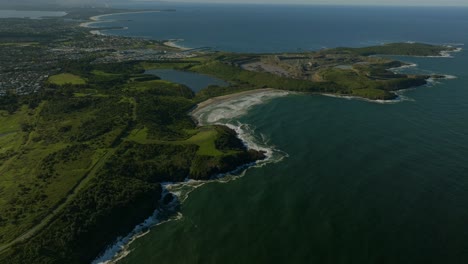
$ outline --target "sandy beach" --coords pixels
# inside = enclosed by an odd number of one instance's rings
[[[165,41],[163,44],[166,46],[179,49],[182,50],[188,50],[190,49],[183,46],[177,44],[177,42],[182,41],[180,40],[167,40],[169,41]]]
[[[114,15],[129,14],[151,13],[161,12],[162,11],[154,10],[152,11],[142,11],[128,12],[114,13],[106,14],[95,16],[89,18],[91,21],[81,23],[80,26],[81,27],[87,27],[87,28],[91,27],[92,24],[99,22],[103,22],[102,18],[105,17]]]
[[[191,115],[194,115],[202,110],[207,107],[214,104],[218,104],[244,96],[265,93],[275,93],[282,92],[289,93],[289,92],[281,90],[270,88],[263,88],[265,89],[260,89],[250,90],[232,94],[217,97],[211,98],[198,104],[195,109],[191,111]]]

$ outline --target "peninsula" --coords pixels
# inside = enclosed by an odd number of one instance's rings
[[[118,238],[127,234],[156,210],[167,203],[177,203],[177,197],[165,193],[161,183],[194,180],[205,180],[266,158],[265,153],[246,147],[233,130],[222,126],[200,126],[188,115],[197,105],[225,99],[216,97],[243,92],[268,91],[272,89],[306,93],[322,93],[360,97],[372,100],[392,100],[398,97],[395,91],[424,85],[429,78],[443,78],[443,76],[397,74],[392,69],[408,65],[382,55],[441,56],[457,50],[453,47],[414,43],[397,43],[365,48],[336,48],[311,52],[274,54],[240,54],[218,51],[182,49],[164,44],[166,40],[159,41],[91,34],[88,28],[80,27],[82,18],[126,10],[69,10],[67,18],[29,19],[2,19],[0,26],[0,74],[2,81],[0,88],[0,223],[0,263],[89,263]],[[175,69],[210,75],[230,83],[227,87],[210,86],[196,93],[186,86],[166,81],[144,72],[151,69]]]

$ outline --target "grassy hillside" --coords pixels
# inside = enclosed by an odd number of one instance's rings
[[[202,100],[214,95],[231,92],[233,88],[237,91],[262,88],[272,88],[302,92],[325,93],[359,96],[370,99],[389,100],[397,97],[392,91],[410,88],[426,84],[426,79],[430,77],[422,75],[418,76],[401,74],[396,74],[389,69],[403,66],[405,64],[391,59],[368,57],[374,55],[438,56],[444,51],[455,50],[449,47],[415,43],[395,43],[386,45],[360,48],[339,48],[300,54],[260,55],[238,54],[222,52],[215,56],[211,56],[209,60],[200,60],[199,64],[191,66],[186,66],[185,70],[211,75],[230,82],[232,87],[224,89],[217,87],[209,87],[196,96]],[[244,63],[254,63],[255,67],[243,69]],[[286,72],[291,75],[278,74],[278,72]]]
[[[231,82],[233,86],[252,89],[267,88],[273,88],[291,91],[304,92],[327,93],[346,95],[353,95],[360,96],[371,99],[392,99],[397,96],[379,88],[383,85],[368,78],[355,73],[354,71],[350,71],[334,69],[326,69],[322,74],[324,82],[315,82],[304,80],[300,80],[282,77],[269,73],[255,72],[244,70],[239,67],[226,64],[219,62],[212,62],[205,64],[189,68],[193,71],[214,76]],[[375,92],[369,93],[360,93],[357,89],[371,89]],[[201,96],[208,91],[202,91],[200,95]]]
[[[442,51],[451,51],[455,48],[450,47],[435,45],[420,43],[391,43],[383,45],[359,48],[340,48],[332,49],[325,52],[343,52],[355,54],[363,56],[378,55],[392,55],[415,56],[440,56]]]
[[[48,81],[53,84],[60,85],[68,84],[77,85],[82,85],[86,84],[86,80],[76,75],[68,73],[64,73],[55,75],[49,77]]]
[[[62,68],[63,73],[50,77],[43,90],[31,95],[18,95],[8,93],[0,97],[0,213],[0,263],[88,263],[116,238],[127,233],[160,206],[162,191],[161,182],[183,181],[187,178],[205,180],[216,174],[230,171],[239,166],[265,158],[263,153],[246,149],[233,130],[220,126],[198,127],[187,114],[196,104],[211,97],[265,87],[301,92],[328,93],[358,96],[373,99],[391,99],[396,96],[390,91],[422,85],[429,76],[413,76],[393,73],[387,70],[404,64],[389,60],[375,60],[340,68],[335,67],[333,59],[340,62],[340,54],[345,54],[347,63],[359,57],[375,54],[430,55],[441,51],[442,47],[408,44],[392,44],[387,46],[356,49],[338,49],[324,51],[327,55],[320,55],[321,60],[333,62],[313,70],[319,81],[280,76],[267,72],[243,70],[239,64],[259,60],[262,55],[215,53],[183,61],[159,62],[130,62],[103,64],[92,64],[93,58],[63,63]],[[211,75],[230,82],[230,87],[210,86],[196,94],[185,86],[161,80],[154,76],[143,74],[146,68],[177,68]],[[317,54],[301,54],[292,56],[306,56],[307,61]]]
[[[25,237],[0,254],[0,262],[21,263],[87,263],[117,237],[125,234],[151,214],[159,205],[161,194],[160,182],[185,180],[186,176],[198,179],[208,179],[214,174],[231,170],[238,166],[264,158],[261,153],[245,149],[232,130],[219,127],[198,128],[186,113],[195,106],[194,93],[184,86],[154,79],[142,74],[139,66],[135,64],[120,74],[103,65],[81,67],[77,65],[71,67],[75,76],[85,76],[87,84],[74,85],[68,81],[64,86],[50,83],[46,90],[33,96],[12,96],[4,106],[11,111],[0,111],[0,172],[2,176],[0,183],[0,224],[0,246],[6,245],[17,237]],[[113,84],[102,85],[105,80]]]

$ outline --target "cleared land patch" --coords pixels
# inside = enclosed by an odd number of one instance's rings
[[[86,80],[79,76],[72,74],[67,73],[64,73],[55,75],[49,77],[48,81],[53,84],[60,85],[70,84],[75,85],[82,85],[86,84]]]

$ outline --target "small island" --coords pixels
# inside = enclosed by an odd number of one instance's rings
[[[35,21],[27,19],[4,19],[0,28],[3,80],[11,85],[0,91],[0,212],[0,263],[89,263],[120,236],[124,236],[161,206],[175,199],[172,195],[165,194],[162,183],[192,180],[206,180],[267,158],[264,152],[247,148],[232,129],[220,125],[199,126],[189,113],[213,98],[244,92],[277,90],[350,96],[375,100],[392,100],[397,98],[395,91],[424,85],[429,78],[443,78],[443,75],[420,75],[398,74],[391,70],[408,64],[381,55],[428,56],[442,56],[457,50],[453,47],[414,43],[396,43],[364,48],[336,48],[310,52],[275,54],[240,54],[220,51],[179,49],[162,41],[91,34],[89,28],[80,27],[81,19],[125,10],[70,10],[67,16],[72,21],[61,18],[52,18]],[[196,93],[186,86],[166,81],[145,72],[152,69],[174,69],[209,75],[225,81],[229,86],[210,86]]]

